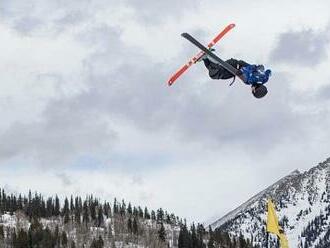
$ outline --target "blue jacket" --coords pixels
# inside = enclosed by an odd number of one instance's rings
[[[245,83],[249,85],[260,84],[264,84],[268,81],[270,76],[271,76],[271,70],[267,69],[268,70],[264,70],[264,66],[262,65],[249,65],[242,67],[240,70],[242,73],[245,80],[244,81]]]

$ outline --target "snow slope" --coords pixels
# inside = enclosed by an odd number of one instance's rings
[[[329,189],[330,183],[330,159],[329,159],[306,172],[302,173],[295,171],[280,180],[256,195],[240,206],[223,217],[214,222],[211,227],[223,229],[235,234],[243,233],[246,238],[253,239],[255,244],[265,248],[266,236],[265,231],[266,211],[265,206],[268,198],[272,198],[277,208],[279,218],[288,236],[290,247],[304,247],[313,248],[322,241],[326,243],[325,236],[330,226],[330,193]]]

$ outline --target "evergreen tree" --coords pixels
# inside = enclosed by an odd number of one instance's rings
[[[3,225],[0,225],[0,241],[4,239],[4,232]]]
[[[114,214],[118,214],[119,213],[117,200],[115,197],[114,201],[113,210]]]
[[[95,240],[95,237],[93,240],[90,247],[93,248],[103,248],[104,246],[104,242],[101,236],[99,236],[98,240]]]
[[[156,215],[154,210],[152,210],[151,213],[151,218],[152,220],[156,220]]]
[[[202,224],[198,224],[197,227],[197,232],[198,246],[202,247],[203,246],[203,242],[204,236],[206,233],[206,231],[203,225]]]
[[[197,248],[199,245],[199,241],[197,237],[195,225],[193,224],[191,227],[191,236],[192,248]]]
[[[49,228],[47,226],[45,230],[41,229],[37,230],[37,235],[39,235],[39,239],[36,244],[38,245],[36,246],[37,248],[39,243],[39,247],[51,248],[54,247],[55,241],[53,238],[52,234]]]
[[[31,210],[32,206],[32,195],[31,190],[29,190],[28,197],[28,201],[26,213],[28,215],[31,220],[32,217],[32,208]]]
[[[215,248],[215,244],[213,234],[214,236],[211,226],[209,226],[209,240],[207,246],[209,248]]]
[[[191,246],[191,238],[187,228],[186,224],[184,224],[182,225],[181,226],[178,241],[178,248],[190,248]]]
[[[164,219],[164,212],[162,208],[161,208],[157,210],[157,221],[158,223],[162,223]]]
[[[130,201],[127,208],[127,213],[131,216],[133,213],[132,207]]]
[[[127,225],[128,230],[131,234],[133,231],[133,226],[131,218],[128,218]]]
[[[0,214],[4,213],[3,212],[2,203],[2,191],[0,187]]]
[[[139,205],[138,210],[138,214],[139,218],[143,218],[143,211],[141,207]]]
[[[73,201],[73,197],[71,194],[70,205],[70,209],[71,213],[73,213],[75,209],[74,200]]]
[[[122,204],[120,208],[120,214],[121,216],[125,216],[126,212],[126,205],[124,200],[122,200]]]
[[[103,227],[104,225],[104,219],[102,206],[100,206],[98,210],[98,227]]]
[[[33,242],[32,244],[33,240],[33,237],[31,228],[29,228],[28,233],[28,246],[29,248],[33,247]]]
[[[54,214],[55,216],[59,216],[60,214],[60,202],[58,196],[56,195],[55,199],[55,203]]]
[[[104,246],[104,242],[101,235],[100,237],[99,235],[98,244],[99,244],[99,248],[103,248]]]
[[[75,200],[74,215],[75,222],[79,225],[81,224],[81,211],[82,213],[81,199],[80,197],[76,197]]]
[[[148,211],[147,207],[145,207],[144,212],[144,218],[146,219],[150,219],[151,217]]]
[[[16,244],[14,242],[14,248],[24,248],[28,247],[28,235],[22,228],[18,233],[17,237]]]
[[[53,203],[53,199],[52,198],[48,198],[46,202],[46,217],[50,217],[53,216],[55,211]]]
[[[87,226],[87,225],[89,222],[89,213],[88,208],[87,201],[85,201],[83,207],[83,223],[85,223],[86,228]]]
[[[12,247],[17,247],[17,242],[18,244],[17,240],[17,236],[15,230],[14,230],[12,234]]]
[[[69,211],[69,202],[67,198],[65,198],[64,207],[63,206],[62,216],[64,216],[64,224],[67,224],[69,221],[70,220],[69,213],[70,209]]]
[[[61,241],[62,247],[67,247],[68,243],[67,235],[65,231],[63,231],[61,237]]]
[[[239,240],[238,239],[239,245],[240,247],[244,248],[248,247],[248,245],[245,239],[244,240],[244,235],[243,237],[242,233],[240,233]]]
[[[98,243],[95,239],[94,237],[93,240],[92,240],[90,248],[99,248],[98,245]]]
[[[158,231],[158,237],[161,242],[165,242],[166,240],[166,233],[163,223],[161,223],[161,226],[159,230]]]
[[[56,225],[54,233],[54,237],[55,243],[58,247],[60,244],[60,238],[59,227],[60,226]]]
[[[17,205],[18,209],[22,210],[23,208],[23,198],[21,194],[19,194],[18,200],[17,204],[19,205]]]
[[[76,223],[79,225],[81,224],[81,212],[79,211],[82,211],[78,208],[75,208],[74,213],[75,218],[74,218]]]
[[[138,227],[137,219],[134,217],[133,224],[132,225],[133,233],[136,235],[138,235],[138,230],[139,232]]]
[[[138,214],[138,210],[134,205],[133,211],[133,215],[134,217],[138,217],[139,213]]]
[[[91,220],[95,221],[96,219],[96,203],[95,201],[91,201],[90,204],[89,209],[90,207],[90,212]]]

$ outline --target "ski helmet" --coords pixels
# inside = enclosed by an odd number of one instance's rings
[[[251,86],[254,88],[252,92],[254,96],[254,97],[259,98],[261,98],[265,96],[268,92],[267,87],[261,84],[259,84]]]

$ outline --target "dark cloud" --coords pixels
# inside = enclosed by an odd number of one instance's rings
[[[282,33],[279,38],[278,44],[271,54],[271,59],[275,62],[279,62],[290,63],[298,65],[307,66],[315,66],[322,62],[323,60],[327,58],[327,47],[329,40],[327,32],[318,32],[311,30],[303,30],[305,31],[290,32]]]

